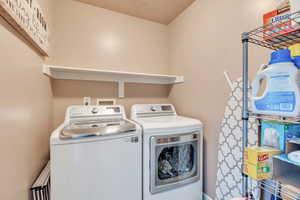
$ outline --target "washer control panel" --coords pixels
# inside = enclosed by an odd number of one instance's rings
[[[90,117],[104,117],[115,116],[120,118],[121,116],[122,118],[126,115],[125,114],[123,106],[118,105],[114,105],[112,106],[71,106],[67,109],[66,118],[66,119]]]

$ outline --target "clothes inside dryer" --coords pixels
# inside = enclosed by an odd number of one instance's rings
[[[152,168],[153,180],[153,188],[156,188],[161,191],[164,187],[177,184],[179,185],[183,182],[187,180],[194,181],[199,179],[199,167],[198,163],[199,159],[198,133],[191,133],[187,134],[182,134],[170,136],[152,137],[153,152],[152,150],[153,155],[152,160],[153,164]]]
[[[194,166],[194,154],[195,154],[193,146],[189,144],[184,144],[184,145],[169,147],[164,148],[160,154],[158,160],[158,178],[163,181],[172,178],[179,176],[183,176],[188,173],[189,173],[193,170]]]

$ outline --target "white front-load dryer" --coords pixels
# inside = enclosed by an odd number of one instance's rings
[[[113,105],[115,106],[71,106],[67,109],[65,122],[56,130],[51,134],[51,200],[116,200],[120,199],[133,200],[141,200],[142,196],[142,169],[141,165],[142,149],[141,130],[140,126],[126,118],[123,106]]]
[[[143,129],[143,200],[202,200],[203,175],[203,138],[202,123],[198,120],[180,116],[177,115],[174,106],[169,104],[157,104],[135,105],[131,109],[132,119],[141,125]]]

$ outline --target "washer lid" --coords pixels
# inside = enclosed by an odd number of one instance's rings
[[[75,139],[88,137],[103,136],[126,133],[131,131],[135,131],[136,129],[136,125],[127,120],[123,119],[114,120],[116,119],[112,120],[88,120],[71,122],[70,124],[63,128],[61,132],[60,133],[60,139]]]
[[[135,121],[142,125],[144,130],[147,131],[147,130],[162,129],[179,128],[192,127],[196,127],[200,128],[202,127],[202,123],[198,120],[190,118],[179,116],[162,116],[158,117],[148,117],[135,119]]]

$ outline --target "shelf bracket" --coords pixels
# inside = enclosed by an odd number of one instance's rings
[[[118,81],[118,97],[120,98],[124,98],[125,96],[125,89],[124,84],[125,86],[124,81]]]

